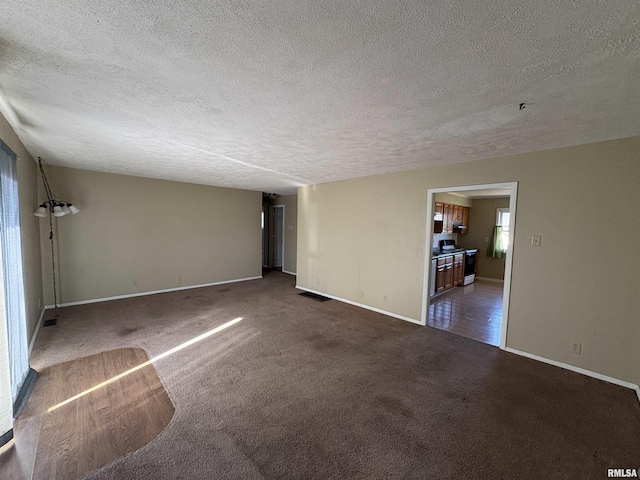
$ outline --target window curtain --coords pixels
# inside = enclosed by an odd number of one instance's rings
[[[490,240],[486,253],[487,257],[499,258],[503,258],[505,254],[505,251],[502,239],[503,226],[495,226],[493,230],[493,234]]]
[[[15,400],[29,370],[28,352],[22,259],[16,155],[5,143],[0,140],[0,247],[2,259],[2,280],[4,292],[4,311],[4,315],[7,327],[10,377],[12,398]]]

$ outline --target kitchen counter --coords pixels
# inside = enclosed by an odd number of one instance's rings
[[[444,256],[453,255],[461,253],[463,253],[467,250],[463,248],[458,248],[453,250],[441,251],[440,249],[436,249],[432,251],[432,258],[436,258]]]

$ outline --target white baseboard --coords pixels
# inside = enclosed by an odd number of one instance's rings
[[[43,321],[44,314],[46,310],[47,307],[43,307],[38,320],[35,331],[29,344],[28,351],[29,358],[30,356],[35,343],[36,338]]]
[[[57,306],[59,307],[63,307],[80,305],[103,302],[107,301],[130,298],[151,295],[155,294],[172,292],[213,286],[264,278],[261,276],[256,276],[254,277],[250,277],[223,281],[204,284],[194,285],[151,291],[107,297],[86,300],[73,302],[62,303]],[[54,305],[48,305],[44,308],[54,308]]]
[[[634,390],[638,397],[639,402],[640,400],[640,386],[632,383],[611,377],[595,372],[561,362],[553,360],[533,354],[508,347],[506,347],[505,351],[549,364],[572,371],[588,376],[604,381]]]
[[[310,289],[296,285],[296,288],[302,290],[320,295],[339,301],[362,308],[396,318],[412,323],[422,325],[422,323],[417,320],[404,316],[390,312],[379,309],[368,305],[355,302],[346,299],[331,295],[327,294],[323,292]]]
[[[500,283],[504,283],[504,279],[498,279],[486,277],[482,277],[476,276],[475,279],[489,282]]]
[[[296,276],[297,274],[294,272],[288,271],[283,269],[282,272],[290,275]]]

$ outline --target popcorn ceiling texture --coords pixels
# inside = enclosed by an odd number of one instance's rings
[[[376,2],[287,0],[274,2],[187,0],[171,1],[114,0],[99,2],[73,1],[3,0],[0,6],[0,109],[33,156],[42,156],[47,163],[69,167],[287,194],[302,185],[640,135],[640,8],[637,0],[577,1],[484,0],[435,2],[385,0]],[[520,102],[532,103],[520,112]]]

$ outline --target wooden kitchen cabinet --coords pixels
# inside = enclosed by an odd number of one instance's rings
[[[446,266],[442,265],[437,267],[436,278],[436,284],[435,291],[436,293],[440,293],[444,291],[445,289],[445,267]]]
[[[453,265],[453,261],[454,257],[452,256],[445,257],[444,284],[444,288],[445,290],[454,286]]]
[[[455,233],[466,234],[468,231],[469,214],[470,208],[458,205],[445,204],[440,202],[436,202],[434,208],[434,233],[441,233],[448,234]],[[454,228],[454,223],[461,226]]]
[[[445,284],[444,288],[446,290],[453,287],[453,267],[452,265],[449,265],[445,266],[445,281],[444,279]]]
[[[461,285],[463,283],[464,271],[464,254],[455,254],[453,261],[453,286]]]
[[[464,253],[457,253],[456,255],[437,256],[435,285],[434,294],[438,294],[456,286],[464,284]]]
[[[442,233],[446,233],[448,234],[453,233],[453,214],[454,206],[449,204],[443,204],[443,224]]]
[[[460,234],[464,234],[468,233],[469,221],[470,208],[468,207],[463,207],[462,210],[462,225],[459,231]]]
[[[453,208],[453,222],[460,223],[461,225],[463,216],[462,212],[464,208],[464,207],[458,205],[454,205]]]
[[[439,257],[437,260],[436,283],[436,293],[440,293],[453,286],[453,256]]]
[[[434,213],[434,220],[438,221],[442,221],[443,217],[443,203],[439,202],[435,202]]]
[[[434,206],[434,218],[433,233],[442,233],[443,227],[443,223],[444,205],[440,202],[436,202]]]

